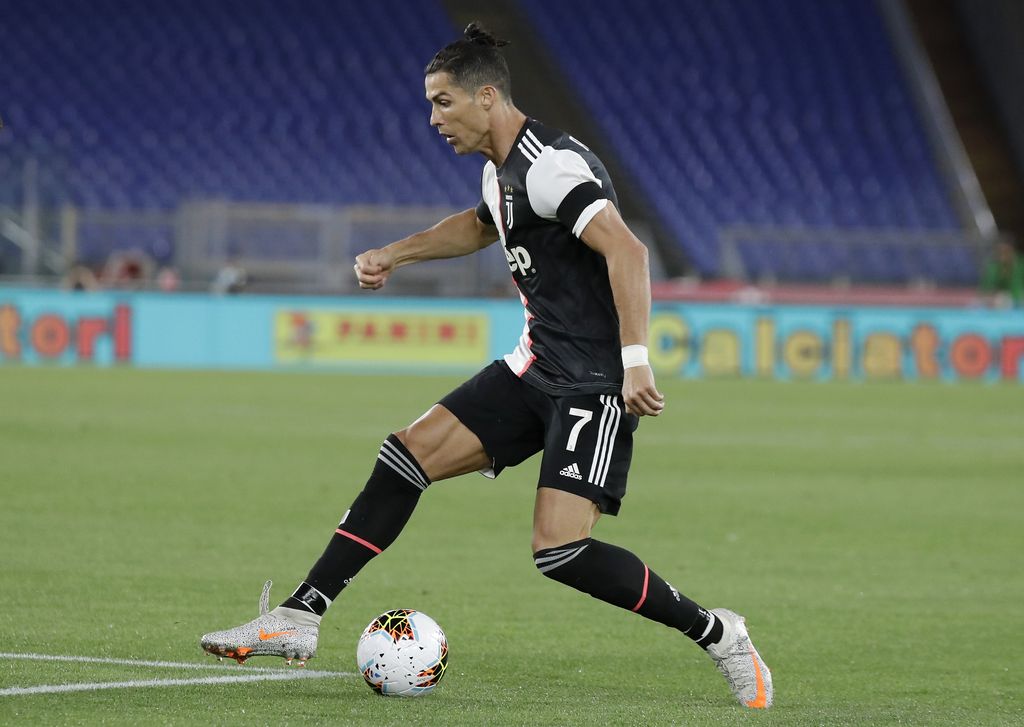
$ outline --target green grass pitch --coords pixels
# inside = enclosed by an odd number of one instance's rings
[[[1,724],[174,724],[531,725],[983,725],[1024,723],[1024,387],[1008,386],[661,381],[669,405],[663,417],[641,424],[623,515],[600,521],[594,536],[630,548],[683,592],[709,607],[726,606],[746,615],[755,642],[775,675],[776,707],[755,715],[737,706],[707,656],[675,632],[562,587],[536,574],[529,547],[536,459],[491,481],[475,475],[431,486],[404,535],[360,575],[329,612],[311,669],[353,672],[355,643],[365,624],[380,611],[402,606],[424,610],[447,630],[451,651],[448,673],[435,694],[412,701],[379,698],[356,676],[288,681],[179,685],[0,696]],[[275,579],[275,603],[301,579],[364,481],[384,435],[408,423],[457,383],[457,378],[56,369],[0,368],[0,652],[215,664],[198,649],[199,634],[251,618],[264,579]],[[265,659],[218,669],[26,660],[0,657],[0,692],[16,687],[258,674],[252,667],[282,666]]]

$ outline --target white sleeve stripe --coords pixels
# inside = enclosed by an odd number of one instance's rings
[[[580,237],[588,224],[599,212],[605,208],[609,200],[607,199],[599,199],[587,206],[581,213],[574,225],[572,232],[576,237]]]
[[[522,140],[532,143],[530,144],[537,149],[542,151],[545,145],[535,136],[531,130],[527,129],[527,130]]]
[[[523,154],[531,163],[535,163],[537,160],[536,152],[528,151],[526,146],[522,142],[517,146]]]
[[[526,147],[530,149],[535,155],[539,155],[543,150],[543,146],[530,139],[529,137],[524,135],[521,140],[521,144]]]

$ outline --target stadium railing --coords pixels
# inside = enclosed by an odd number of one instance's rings
[[[991,237],[975,232],[957,230],[855,229],[737,225],[719,228],[720,268],[726,278],[741,281],[891,285],[973,286],[978,284],[981,269],[995,242]]]
[[[357,287],[352,271],[352,259],[362,251],[383,245],[433,225],[458,210],[451,208],[365,205],[267,204],[208,201],[187,203],[174,211],[94,210],[65,207],[61,215],[62,257],[68,261],[83,260],[97,266],[110,251],[137,251],[176,268],[184,282],[212,281],[219,270],[229,263],[245,269],[248,279],[247,289],[255,292],[350,293]],[[507,264],[499,246],[489,247],[477,255],[454,259],[430,261],[408,268],[388,282],[389,292],[404,295],[477,296],[506,294],[511,287]]]

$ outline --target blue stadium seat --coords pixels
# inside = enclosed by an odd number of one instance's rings
[[[918,230],[955,230],[959,225],[876,7],[862,0],[634,0],[625,12],[618,0],[520,0],[537,31],[554,54],[633,178],[699,271],[710,276],[722,273],[717,241],[720,228],[737,225],[777,228],[880,228]],[[921,271],[904,253],[881,249],[856,263],[839,246],[823,244],[797,262],[789,255],[772,255],[770,240],[741,245],[745,267],[755,274],[801,277],[851,274],[879,282],[904,281]],[[934,261],[928,272],[940,281],[953,281],[959,274],[953,260]]]
[[[0,135],[2,169],[20,169],[20,162],[33,155],[50,175],[39,180],[43,202],[56,205],[66,201],[89,208],[172,208],[191,198],[217,198],[237,201],[473,205],[478,199],[479,160],[456,157],[428,127],[429,106],[423,98],[421,70],[437,49],[457,35],[438,0],[377,0],[352,6],[328,0],[283,3],[264,0],[37,0],[5,4],[0,30],[6,132]],[[123,235],[109,241],[114,248],[141,243],[159,261],[174,255],[167,240]],[[103,242],[85,230],[82,252],[99,260],[107,254]],[[0,182],[0,204],[20,204],[20,185]]]
[[[318,0],[289,3],[254,0],[37,0],[5,4],[0,36],[5,133],[0,134],[0,204],[21,204],[20,168],[29,156],[40,160],[39,188],[44,204],[71,202],[86,208],[172,209],[195,197],[260,202],[471,205],[478,199],[479,158],[457,158],[429,128],[420,72],[435,50],[458,34],[439,0],[380,0],[355,4]],[[519,0],[632,177],[700,273],[721,274],[720,230],[730,227],[950,230],[958,224],[875,6],[862,0],[636,0],[625,7],[619,0]],[[945,282],[970,281],[969,255],[913,255],[880,248],[873,255],[853,255],[840,244],[783,244],[774,239],[744,240],[739,249],[745,269],[755,276],[819,278],[837,274],[878,281],[900,281],[923,275]],[[171,232],[82,230],[83,256],[98,262],[112,249],[140,246],[160,262],[174,258]],[[298,252],[304,241],[291,239],[286,247]]]

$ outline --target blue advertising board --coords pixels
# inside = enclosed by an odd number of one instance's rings
[[[524,327],[523,308],[515,301],[397,298],[370,294],[343,298],[254,296],[219,297],[200,294],[127,293],[0,289],[0,363],[221,369],[390,371],[408,373],[469,372],[511,350]],[[655,303],[651,315],[650,359],[659,376],[830,380],[861,379],[1024,381],[1024,314],[1018,311],[917,308],[861,308]]]

